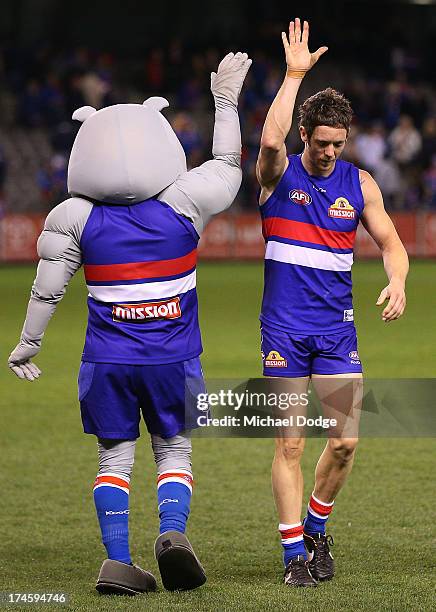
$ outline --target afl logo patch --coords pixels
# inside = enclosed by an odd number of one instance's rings
[[[294,189],[289,192],[289,196],[290,200],[297,204],[304,205],[309,205],[312,201],[312,200],[311,196],[307,193],[299,189]]]

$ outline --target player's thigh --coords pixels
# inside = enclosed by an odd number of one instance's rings
[[[307,413],[308,399],[308,388],[310,380],[308,376],[291,378],[283,377],[266,377],[266,383],[268,386],[268,396],[274,395],[275,400],[273,403],[273,417],[283,423],[275,427],[275,443],[276,451],[286,456],[301,454],[304,448],[305,438],[305,429],[303,424],[299,421],[299,417],[305,417]]]
[[[323,416],[336,423],[329,428],[329,437],[339,439],[350,439],[350,445],[352,440],[358,438],[360,417],[361,413],[363,394],[363,377],[362,373],[350,372],[352,373],[339,373],[331,375],[312,374],[312,384],[322,407]]]

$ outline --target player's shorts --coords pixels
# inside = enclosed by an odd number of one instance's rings
[[[163,365],[130,365],[82,362],[78,377],[80,407],[84,432],[103,438],[131,440],[138,438],[140,434],[139,428],[141,412],[150,434],[157,434],[165,438],[173,437],[182,431],[197,428],[197,393],[205,393],[205,388],[200,359],[197,357],[183,362]]]
[[[262,325],[261,330],[261,346],[264,376],[277,377],[304,377],[312,374],[331,375],[349,373],[362,373],[362,367],[358,352],[356,331],[354,327],[346,332],[328,335],[296,335]]]

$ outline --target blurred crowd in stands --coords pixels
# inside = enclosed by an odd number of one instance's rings
[[[189,167],[194,167],[211,157],[213,102],[209,89],[210,71],[215,70],[224,51],[212,48],[199,52],[187,51],[180,40],[173,40],[167,48],[152,48],[140,59],[121,59],[112,53],[95,52],[82,47],[56,52],[47,45],[28,51],[14,47],[4,47],[0,54],[0,212],[25,211],[46,212],[66,197],[66,173],[70,149],[79,125],[71,120],[71,114],[78,107],[88,104],[97,108],[120,102],[141,102],[149,96],[162,95],[170,99],[171,107],[166,112],[186,151]],[[385,79],[370,78],[354,66],[331,63],[326,55],[304,81],[299,101],[325,87],[332,86],[344,92],[351,101],[355,115],[344,158],[371,172],[381,187],[387,208],[393,210],[436,209],[436,99],[434,85],[414,75],[414,66],[403,50],[394,48],[391,56],[390,77]],[[235,206],[236,210],[255,210],[257,186],[254,171],[262,126],[269,106],[281,84],[284,71],[283,60],[268,57],[264,51],[251,51],[253,63],[241,96],[240,111],[243,139],[243,183]],[[288,140],[288,152],[300,152],[302,147],[295,124]]]

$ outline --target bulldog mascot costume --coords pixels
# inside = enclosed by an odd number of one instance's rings
[[[190,431],[196,424],[189,407],[197,391],[204,390],[199,356],[202,351],[197,308],[196,279],[197,243],[211,216],[226,209],[233,202],[241,183],[241,140],[237,106],[239,94],[251,62],[245,53],[227,54],[211,77],[211,89],[215,103],[213,159],[187,172],[185,153],[176,135],[160,111],[169,105],[164,98],[151,97],[142,104],[120,104],[97,110],[86,106],[75,111],[72,118],[82,123],[71,152],[68,171],[68,190],[71,197],[52,209],[38,241],[39,264],[20,341],[9,357],[9,366],[20,379],[36,380],[41,372],[31,360],[39,352],[46,327],[75,272],[83,265],[88,292],[88,325],[79,376],[79,396],[84,432],[98,436],[99,469],[94,485],[94,499],[107,559],[102,564],[96,587],[100,593],[134,594],[156,589],[155,576],[131,563],[128,538],[129,486],[141,413],[151,437],[157,469],[157,493],[161,532],[155,543],[155,553],[164,587],[169,590],[193,589],[205,583],[206,575],[185,534],[193,483]]]

